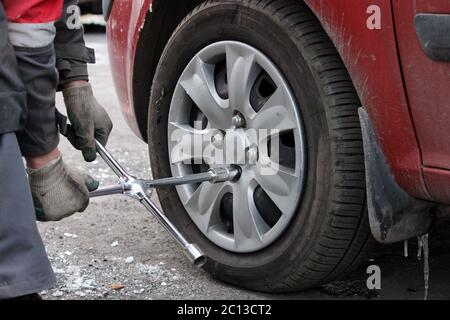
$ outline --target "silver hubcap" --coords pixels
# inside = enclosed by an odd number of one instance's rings
[[[302,123],[295,100],[286,81],[275,65],[260,51],[241,42],[225,41],[210,45],[198,53],[187,66],[177,84],[170,107],[168,128],[170,160],[173,175],[177,176],[205,171],[212,167],[223,167],[223,164],[216,164],[196,148],[186,144],[201,140],[201,148],[222,149],[228,157],[224,146],[229,138],[245,149],[244,157],[237,162],[242,172],[238,181],[219,184],[207,183],[177,187],[178,194],[187,212],[202,233],[217,246],[233,252],[246,253],[258,251],[268,246],[283,234],[296,212],[302,194],[305,164],[305,147]],[[268,137],[250,145],[246,129],[261,129],[278,130],[270,133]],[[267,157],[260,157],[261,150],[272,150],[276,146],[278,150]],[[273,169],[272,174],[264,174],[264,169]],[[181,147],[184,152],[177,152]]]

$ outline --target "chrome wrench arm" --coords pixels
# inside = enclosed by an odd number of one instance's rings
[[[93,198],[106,196],[110,195],[123,194],[127,191],[124,185],[122,184],[118,184],[112,186],[104,187],[100,188],[97,190],[90,192],[90,198]]]
[[[207,172],[178,177],[165,178],[154,180],[145,180],[144,182],[149,188],[153,188],[167,186],[175,186],[187,184],[192,184],[204,182],[217,183],[235,180],[239,174],[238,169],[232,168],[214,168],[207,171]]]
[[[175,186],[187,184],[192,184],[204,182],[217,183],[234,180],[239,175],[239,171],[235,169],[211,169],[206,172],[182,177],[173,177],[154,180],[150,180],[130,179],[133,181],[138,182],[143,185],[147,189],[153,189],[158,187],[171,186]],[[90,198],[100,197],[110,195],[125,194],[133,189],[130,183],[120,181],[119,184],[100,188],[90,193]]]

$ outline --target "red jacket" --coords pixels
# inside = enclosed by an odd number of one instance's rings
[[[0,0],[2,2],[9,22],[20,23],[46,23],[56,21],[61,17],[63,0]]]

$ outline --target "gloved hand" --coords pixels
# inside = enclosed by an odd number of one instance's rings
[[[61,155],[55,160],[51,161],[46,167],[39,169],[33,169],[27,168],[28,177],[33,197],[34,204],[36,211],[37,220],[42,221],[59,221],[78,212],[83,212],[87,207],[89,203],[89,192],[97,189],[100,183],[91,177],[71,168],[64,164]]]
[[[105,146],[113,126],[111,121],[106,111],[98,102],[94,96],[90,84],[78,87],[71,87],[63,90],[63,94],[68,116],[71,123],[67,128],[67,138],[75,148],[82,151],[83,157],[87,162],[91,162],[95,160],[97,156],[95,144],[95,139]]]

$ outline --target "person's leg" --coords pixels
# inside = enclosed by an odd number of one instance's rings
[[[54,285],[55,279],[41,239],[36,226],[36,218],[30,190],[15,133],[0,134],[0,168],[1,172],[0,187],[0,299],[5,299],[17,297],[39,292],[50,288]]]
[[[29,187],[15,133],[24,125],[26,104],[26,91],[19,73],[14,50],[9,41],[8,30],[8,24],[2,1],[0,1],[0,62],[0,123],[0,260],[0,299],[15,298],[51,288],[54,283],[54,275],[36,226],[35,212]]]

